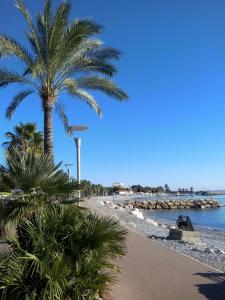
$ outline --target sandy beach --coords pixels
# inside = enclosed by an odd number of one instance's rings
[[[201,244],[197,245],[175,241],[169,241],[165,238],[168,234],[168,229],[161,226],[155,226],[151,225],[145,220],[141,220],[130,214],[126,211],[110,208],[102,204],[103,198],[93,198],[88,201],[89,205],[100,213],[112,216],[119,219],[121,223],[129,229],[127,244],[127,256],[119,261],[119,265],[122,267],[123,271],[118,277],[118,282],[105,299],[116,300],[171,300],[182,299],[186,300],[195,299],[201,299],[220,300],[224,299],[225,291],[225,277],[224,273],[225,267],[225,256],[223,252],[225,249],[225,234],[222,232],[201,232]],[[153,235],[154,239],[148,238]]]

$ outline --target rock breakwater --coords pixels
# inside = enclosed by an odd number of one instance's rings
[[[153,200],[145,201],[129,200],[124,203],[125,207],[133,209],[133,208],[144,209],[203,209],[218,208],[224,206],[219,201],[211,199],[211,200],[200,199],[196,200],[181,200],[175,199],[177,200]]]

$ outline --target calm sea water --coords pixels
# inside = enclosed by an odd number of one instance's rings
[[[190,217],[194,225],[208,228],[215,229],[225,230],[225,205],[224,207],[212,209],[189,209],[161,210],[146,210],[144,213],[145,217],[148,217],[159,220],[163,222],[171,223],[175,223],[177,218],[181,214]],[[225,195],[221,195],[220,196],[200,197],[195,196],[191,199],[205,199],[209,198],[211,199],[215,199],[225,204]],[[184,197],[179,197],[179,199],[185,199],[185,195]],[[192,197],[188,196],[186,198],[190,199]]]

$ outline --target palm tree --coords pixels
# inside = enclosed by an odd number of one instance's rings
[[[10,148],[6,153],[6,160],[4,165],[0,165],[0,181],[6,188],[21,191],[21,194],[14,197],[13,201],[10,201],[4,209],[4,219],[1,215],[0,222],[0,231],[7,239],[7,231],[6,227],[12,228],[16,228],[18,222],[25,217],[30,215],[44,205],[54,203],[62,203],[68,199],[68,195],[73,195],[76,188],[72,183],[68,182],[68,177],[61,169],[61,163],[54,165],[50,157],[46,155],[35,152],[22,152],[17,148]]]
[[[35,123],[25,123],[27,124],[20,123],[20,124],[14,127],[14,132],[6,132],[5,135],[6,137],[9,141],[3,143],[2,145],[6,147],[8,149],[15,147],[21,150],[22,151],[33,151],[41,153],[43,152],[43,133],[40,131],[38,131]]]
[[[126,230],[120,227],[119,222],[106,217],[99,217],[87,211],[82,211],[74,205],[52,205],[49,207],[44,207],[37,213],[24,221],[18,226],[16,234],[10,243],[11,247],[11,251],[0,253],[0,295],[1,299],[18,299],[22,300],[29,299],[48,299],[52,300],[57,299],[91,300],[98,299],[115,279],[115,271],[119,270],[112,260],[125,254],[125,238]]]
[[[99,90],[121,101],[128,99],[126,93],[116,86],[110,78],[116,74],[116,69],[111,61],[119,59],[120,55],[119,51],[110,47],[105,47],[101,41],[95,37],[101,33],[102,27],[95,22],[88,19],[80,20],[74,20],[70,23],[68,19],[71,7],[67,2],[60,5],[54,15],[51,4],[51,0],[45,0],[45,5],[43,14],[39,14],[35,24],[28,11],[21,0],[17,0],[16,5],[28,23],[29,31],[25,34],[31,46],[29,50],[13,39],[4,35],[0,35],[0,57],[13,56],[21,60],[25,65],[25,69],[20,73],[10,71],[6,68],[0,67],[0,86],[4,87],[10,84],[17,83],[25,85],[25,89],[16,94],[8,108],[6,114],[7,118],[11,118],[16,109],[24,99],[34,93],[38,94],[40,98],[44,114],[44,152],[53,158],[53,146],[52,113],[54,108],[63,121],[66,129],[68,129],[68,120],[63,106],[59,100],[59,94],[64,92],[72,96],[85,102],[100,115],[102,114],[101,110],[94,98],[87,90]]]
[[[68,182],[68,178],[66,174],[60,168],[63,163],[58,163],[57,165],[53,165],[51,160],[48,155],[43,155],[33,152],[22,152],[15,148],[11,148],[6,155],[6,160],[5,164],[0,165],[0,180],[7,186],[12,189],[19,189],[26,193],[30,192],[31,189],[35,189],[48,195],[54,195],[68,193],[72,193],[72,185]]]

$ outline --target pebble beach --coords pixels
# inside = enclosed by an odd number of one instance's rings
[[[169,233],[169,229],[174,227],[176,223],[170,224],[162,223],[154,218],[154,219],[147,217],[142,217],[132,213],[131,209],[122,207],[121,204],[125,201],[124,197],[117,197],[116,201],[112,202],[112,196],[106,196],[102,197],[94,197],[88,200],[89,205],[101,213],[118,219],[122,225],[140,234],[144,235],[150,239],[172,250],[212,267],[222,272],[225,272],[225,231],[219,230],[204,229],[195,227],[198,232],[199,230],[200,242],[194,243],[167,239]]]

